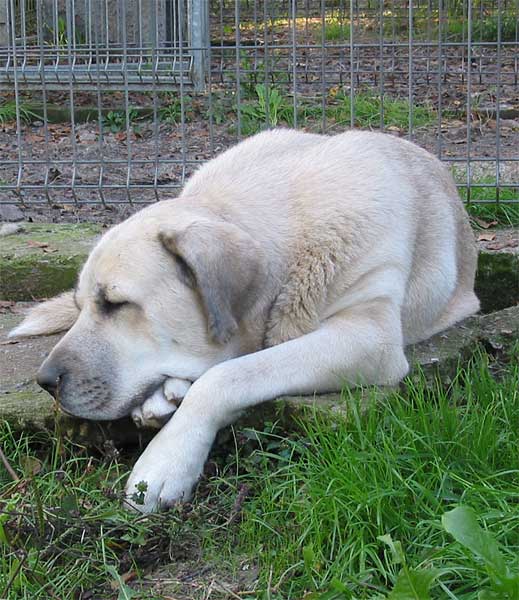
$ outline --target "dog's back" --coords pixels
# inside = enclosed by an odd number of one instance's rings
[[[301,269],[277,273],[280,279],[290,278],[287,287],[302,289],[318,270],[326,288],[313,303],[317,313],[307,326],[287,329],[301,335],[319,320],[357,301],[357,282],[382,264],[392,261],[396,268],[386,283],[398,300],[398,286],[402,292],[400,303],[405,343],[411,343],[423,339],[478,310],[479,304],[473,292],[477,255],[467,216],[459,199],[452,177],[434,156],[410,142],[386,134],[353,131],[330,137],[287,130],[273,130],[255,136],[230,149],[200,169],[187,184],[183,196],[203,195],[212,211],[236,222],[271,249],[271,256],[279,257],[279,269],[298,263]],[[382,288],[383,281],[372,284]]]

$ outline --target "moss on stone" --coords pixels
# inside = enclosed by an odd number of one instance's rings
[[[481,252],[479,256],[475,290],[477,295],[481,302],[482,312],[487,313],[503,309],[507,307],[516,305],[519,301],[519,256],[511,253],[499,253]]]
[[[99,224],[26,224],[22,232],[0,239],[0,300],[29,300],[53,296],[74,286],[79,271],[96,239],[104,231]],[[476,292],[482,303],[482,311],[486,313],[515,305],[519,300],[519,256],[515,254],[480,252],[476,286]],[[45,249],[37,244],[47,244]]]
[[[103,230],[100,226],[92,224],[26,224],[20,232],[0,239],[0,300],[29,300],[53,296],[74,286],[79,271],[96,239]]]

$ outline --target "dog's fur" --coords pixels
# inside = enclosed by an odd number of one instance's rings
[[[404,345],[422,340],[479,310],[473,288],[477,255],[469,223],[450,175],[436,158],[411,143],[382,134],[353,131],[332,137],[276,129],[250,138],[201,167],[188,182],[179,198],[151,205],[106,233],[91,253],[81,273],[76,290],[36,307],[12,335],[34,335],[69,330],[40,368],[39,379],[47,387],[54,381],[62,408],[76,416],[107,420],[131,413],[145,422],[172,413],[176,406],[167,402],[185,396],[181,405],[138,460],[126,488],[130,497],[141,480],[149,484],[141,510],[150,511],[187,497],[200,474],[216,432],[246,408],[282,394],[304,394],[336,390],[346,383],[396,384],[408,371]]]

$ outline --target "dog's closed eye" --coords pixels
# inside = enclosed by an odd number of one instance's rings
[[[98,306],[100,311],[105,314],[111,314],[117,311],[126,306],[130,306],[131,302],[125,300],[121,300],[115,301],[110,300],[103,295],[98,301]]]
[[[117,302],[106,300],[105,303],[105,308],[112,311],[121,308],[121,307],[129,305],[131,303],[128,301],[117,301]]]

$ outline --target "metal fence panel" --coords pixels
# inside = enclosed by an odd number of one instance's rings
[[[519,6],[510,0],[415,0],[403,3],[392,0],[121,0],[6,0],[0,3],[0,203],[24,205],[142,204],[173,194],[198,165],[241,138],[269,126],[292,126],[332,134],[353,127],[376,129],[412,139],[451,165],[464,198],[469,202],[519,202]]]

